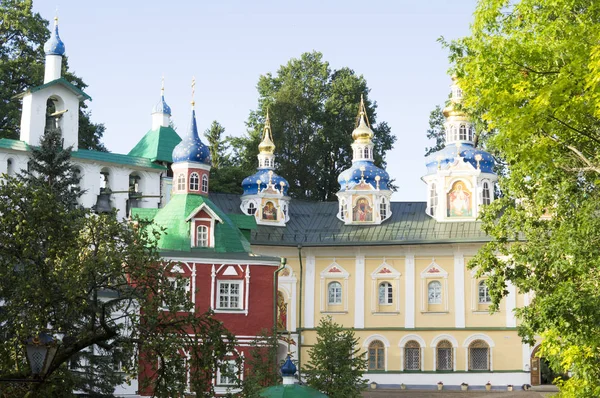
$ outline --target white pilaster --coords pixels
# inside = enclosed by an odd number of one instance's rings
[[[293,331],[297,331],[297,284],[295,280],[291,285],[291,298],[290,302],[291,306],[290,315],[291,315],[290,324],[290,330]]]
[[[364,307],[365,299],[365,259],[364,255],[357,255],[355,262],[355,282],[354,301],[355,299],[354,308],[354,328],[365,328],[365,311]]]
[[[215,266],[213,263],[211,270],[211,288],[210,305],[210,309],[215,309],[215,288],[216,271]]]
[[[315,257],[309,254],[306,258],[306,268],[304,286],[305,286],[304,305],[304,328],[313,328],[315,319],[314,311],[315,303]],[[302,324],[298,326],[303,327]]]
[[[516,309],[516,288],[512,283],[508,282],[507,287],[508,293],[505,300],[506,306],[506,327],[516,327],[516,318],[514,312],[515,307]]]
[[[523,365],[522,367],[523,371],[530,371],[530,359],[531,355],[530,346],[527,344],[522,344],[522,359]]]
[[[454,255],[454,293],[455,327],[460,328],[465,328],[465,285],[464,281],[465,269],[464,256],[462,253],[457,251]]]
[[[416,300],[415,291],[415,264],[414,255],[408,254],[405,258],[405,328],[415,328],[415,298]]]
[[[168,127],[169,125],[170,119],[169,115],[162,112],[157,112],[152,114],[152,130],[155,130],[161,127]]]

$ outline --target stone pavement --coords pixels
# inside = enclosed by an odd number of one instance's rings
[[[445,398],[491,398],[545,398],[550,397],[555,394],[554,392],[530,391],[524,391],[520,390],[511,392],[505,391],[494,391],[488,392],[480,390],[466,391],[444,390],[440,391],[424,390],[414,390],[383,389],[379,390],[369,390],[364,392],[362,396],[365,398],[398,398]]]

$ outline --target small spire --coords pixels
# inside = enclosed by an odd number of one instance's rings
[[[358,127],[363,119],[364,119],[368,127],[370,128],[370,122],[369,122],[365,104],[364,101],[364,97],[362,93],[359,108],[359,113],[357,118],[357,122],[355,127]]]
[[[194,109],[195,105],[195,98],[194,100],[195,94],[195,89],[196,81],[195,77],[193,77],[191,87],[192,87],[191,100],[192,109]]]
[[[164,97],[164,75],[163,73],[161,80],[161,97],[165,98]]]
[[[271,126],[270,121],[269,110],[267,107],[267,113],[264,127],[263,132],[263,137],[261,142],[259,145],[259,152],[263,154],[273,154],[275,149],[275,145],[273,141]]]

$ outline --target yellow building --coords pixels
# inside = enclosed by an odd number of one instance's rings
[[[317,341],[315,328],[322,317],[329,316],[345,327],[354,329],[369,363],[366,378],[381,385],[433,386],[440,381],[447,385],[483,386],[489,381],[493,386],[520,385],[532,382],[529,371],[532,348],[522,344],[517,332],[514,309],[525,304],[526,298],[510,286],[498,313],[489,314],[490,296],[484,279],[466,267],[482,244],[489,239],[481,230],[477,217],[482,207],[492,201],[497,177],[493,170],[494,160],[491,154],[473,147],[474,129],[467,117],[453,106],[463,97],[460,88],[453,83],[451,105],[445,109],[446,147],[426,159],[427,172],[423,179],[427,186],[427,202],[390,202],[389,175],[374,164],[372,132],[361,100],[358,125],[353,132],[353,165],[339,176],[338,202],[309,202],[287,198],[287,181],[273,173],[275,148],[271,139],[270,126],[266,127],[261,149],[259,172],[244,182],[244,194],[241,199],[233,195],[212,194],[211,199],[226,213],[241,212],[256,217],[258,228],[250,233],[253,251],[260,254],[288,258],[287,266],[279,275],[279,327],[292,332],[292,338],[299,343],[295,354],[301,365],[307,361],[309,348]],[[278,210],[268,212],[270,218],[265,217],[267,205]],[[282,343],[282,358],[286,348]]]

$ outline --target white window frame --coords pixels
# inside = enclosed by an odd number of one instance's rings
[[[199,174],[196,172],[190,173],[189,186],[190,191],[198,191],[199,189]]]
[[[208,193],[208,178],[206,174],[203,174],[202,179],[202,192],[204,193]]]
[[[427,283],[427,304],[442,304],[442,285],[440,281],[438,280],[434,280]],[[434,290],[434,295],[432,298],[432,287],[437,290],[437,294]]]
[[[371,274],[372,283],[371,286],[372,293],[371,298],[371,313],[375,315],[394,315],[400,313],[400,281],[401,273],[387,263],[385,257],[382,262]],[[392,286],[393,298],[391,303],[383,304],[379,302],[379,288],[380,284],[386,282]]]
[[[486,305],[492,303],[491,297],[489,293],[489,289],[486,283],[486,279],[483,279],[479,281],[477,285],[478,289],[477,290],[478,304]],[[482,300],[482,291],[483,293],[484,299],[487,298],[487,300],[483,301]],[[483,287],[483,292],[482,290]]]
[[[201,224],[196,226],[196,243],[195,247],[211,247],[209,246],[210,240],[209,227]]]
[[[438,196],[436,182],[432,183],[430,189],[429,202],[429,214],[433,217],[437,216],[436,215],[436,211],[438,206]]]
[[[191,278],[187,277],[183,277],[182,280],[185,284],[183,287],[186,294],[188,298],[194,305],[191,311],[194,312],[195,302],[191,294],[191,288],[192,282]],[[171,288],[176,290],[179,286],[178,279],[174,277],[167,277]],[[162,306],[162,311],[170,311],[170,309],[166,307],[165,303],[163,301]],[[177,310],[173,312],[182,312]]]
[[[336,262],[334,258],[332,263],[323,270],[320,274],[321,285],[320,304],[320,311],[323,313],[348,313],[348,303],[349,299],[348,288],[349,273],[341,266]],[[341,309],[340,304],[329,304],[329,282],[339,282],[342,286],[342,298]],[[335,306],[335,309],[329,309],[330,305]]]
[[[257,208],[253,201],[249,202],[247,208],[247,212],[246,210],[247,215],[251,215],[253,216],[256,214]]]
[[[491,202],[491,198],[492,200],[490,185],[488,181],[484,181],[482,185],[482,204],[485,205],[489,205]]]
[[[177,190],[180,191],[185,191],[186,185],[186,177],[184,173],[179,173],[177,176]]]
[[[330,305],[341,305],[343,301],[343,288],[341,282],[337,281],[332,281],[328,283],[327,288],[327,304]],[[332,289],[337,289],[334,293],[334,299],[332,302]]]
[[[448,273],[432,259],[432,262],[420,273],[422,294],[421,303],[421,312],[449,312],[448,283]],[[440,282],[442,286],[441,299],[443,301],[439,304],[429,304],[429,282],[435,281],[436,280]],[[434,310],[429,309],[429,305],[441,305],[442,308]]]
[[[231,380],[227,377],[221,374],[220,368],[218,368],[217,371],[217,381],[216,385],[221,386],[229,386],[227,387],[233,386],[236,384],[235,379]],[[227,360],[221,362],[225,362],[229,365],[227,367],[232,366],[236,372],[240,375],[240,378],[242,378],[242,373],[237,365],[236,361],[234,360]],[[227,381],[223,382],[222,381],[223,377]]]
[[[240,311],[244,309],[244,285],[242,280],[217,280],[217,299],[216,301],[217,305],[216,309],[222,311]],[[230,306],[224,307],[221,306],[221,299],[222,295],[221,290],[221,285],[228,284],[229,286],[236,285],[238,286],[238,291],[237,295],[238,301],[238,307],[233,307]],[[227,297],[231,298],[232,297],[231,293],[227,293]],[[227,301],[230,302],[230,300]]]
[[[387,219],[388,217],[388,206],[387,202],[385,198],[381,198],[379,213],[380,211],[380,217],[382,221]]]
[[[389,305],[393,304],[394,300],[393,287],[391,283],[386,281],[384,281],[379,283],[378,288],[378,300],[380,305]],[[382,286],[384,290],[384,294],[382,298],[381,292]]]

